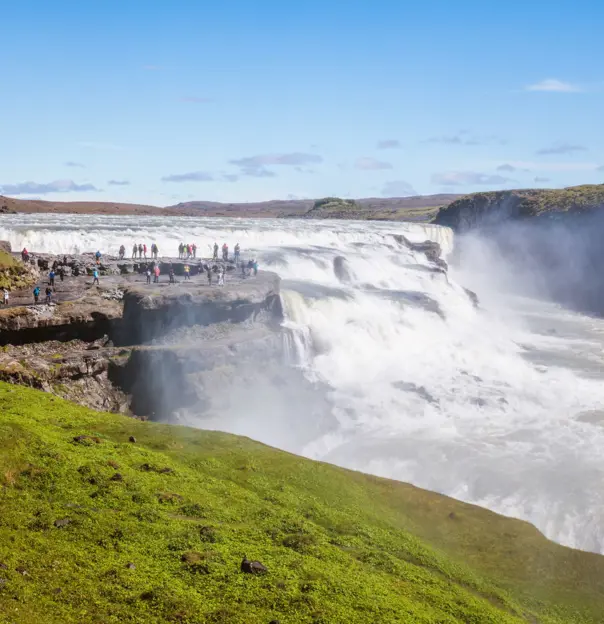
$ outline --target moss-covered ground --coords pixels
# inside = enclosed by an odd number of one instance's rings
[[[9,253],[0,248],[0,290],[5,288],[12,290],[23,288],[33,283],[33,278],[31,274],[27,272],[21,262],[17,260]]]
[[[603,622],[604,607],[604,557],[565,548],[548,541],[530,525],[400,483],[372,477],[304,459],[231,435],[143,422],[87,410],[45,393],[0,383],[0,622],[17,624],[152,623],[166,622],[255,624],[342,623],[520,623]],[[262,561],[269,573],[253,576],[239,571],[242,556]]]

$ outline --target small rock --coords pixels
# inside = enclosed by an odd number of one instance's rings
[[[24,567],[20,566],[16,568],[15,571],[23,576],[27,576],[29,575],[27,571]]]
[[[8,568],[8,566],[6,564],[2,563],[0,563],[0,569],[5,570],[9,569]]]
[[[159,472],[163,474],[167,474],[175,472],[174,471],[173,469],[168,467],[165,467],[159,470]]]
[[[60,528],[64,527],[68,525],[72,522],[71,519],[67,518],[62,518],[64,519],[59,519],[55,520],[54,525],[55,527]]]
[[[136,438],[134,436],[130,436],[129,438],[129,442],[134,443],[136,443]]]
[[[53,593],[56,595],[58,595],[62,593],[62,589],[61,588],[57,588],[53,590]]]
[[[260,562],[256,560],[251,561],[244,557],[241,563],[241,571],[245,573],[254,574],[264,574],[268,572],[268,569]]]
[[[136,569],[136,567],[134,563],[130,562],[126,565],[126,568],[132,570]]]
[[[113,481],[119,481],[119,482],[123,481],[123,477],[121,473],[117,473],[113,475],[110,480]]]

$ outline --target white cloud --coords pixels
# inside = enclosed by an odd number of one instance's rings
[[[369,157],[363,157],[357,159],[355,163],[355,168],[361,170],[385,170],[393,168],[392,164],[388,162],[382,161]]]
[[[525,87],[525,90],[530,91],[552,92],[567,93],[576,93],[584,90],[578,86],[571,83],[561,81],[557,79],[549,78]]]
[[[540,149],[535,154],[542,155],[567,154],[582,151],[587,151],[587,147],[582,145],[574,144],[563,142],[559,142],[551,146]]]
[[[445,186],[480,185],[499,185],[508,183],[514,181],[508,178],[498,175],[467,171],[451,171],[447,172],[436,173],[432,175],[432,183]]]
[[[53,193],[82,192],[99,191],[96,187],[89,183],[81,184],[77,184],[72,180],[57,180],[47,183],[41,183],[30,181],[20,183],[0,185],[0,191],[8,195],[25,195],[34,194],[41,195]]]
[[[393,180],[385,183],[381,190],[381,194],[386,197],[405,197],[418,195],[417,194],[416,190],[407,182],[403,180]]]
[[[173,182],[177,183],[188,182],[200,182],[213,181],[214,177],[211,173],[202,171],[196,171],[194,172],[190,172],[178,174],[173,174],[162,177],[161,180],[163,182]]]
[[[401,144],[399,140],[395,139],[387,139],[378,141],[377,146],[378,149],[396,149],[401,148]]]
[[[591,162],[560,162],[556,163],[529,161],[512,161],[509,163],[519,169],[528,169],[534,171],[564,172],[579,171],[596,171],[598,168],[598,164]]]

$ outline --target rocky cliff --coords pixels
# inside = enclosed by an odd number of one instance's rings
[[[41,303],[32,306],[30,291],[15,292],[12,307],[0,309],[0,379],[39,388],[94,408],[129,413],[142,417],[169,418],[183,407],[201,407],[212,403],[213,385],[204,382],[204,375],[217,368],[238,370],[250,361],[270,363],[282,355],[283,338],[278,329],[282,316],[278,275],[262,271],[253,277],[228,272],[224,288],[209,284],[201,266],[197,264],[191,281],[179,278],[171,285],[164,274],[158,284],[147,284],[140,263],[107,260],[101,265],[104,275],[99,286],[92,286],[87,258],[66,259],[72,275],[58,283],[51,304]],[[37,255],[33,262],[45,270],[56,261],[62,264],[64,259]],[[175,261],[173,267],[181,273],[182,264]]]
[[[448,226],[458,231],[465,231],[479,227],[491,227],[510,220],[524,220],[537,217],[544,217],[557,219],[572,215],[587,214],[604,207],[604,185],[583,185],[559,190],[545,189],[533,189],[477,193],[465,196],[441,208],[435,217],[433,223]]]

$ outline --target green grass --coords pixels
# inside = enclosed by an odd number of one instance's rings
[[[443,624],[601,622],[604,611],[604,558],[554,545],[530,525],[403,484],[360,474],[293,456],[241,437],[142,422],[124,417],[94,412],[27,388],[0,383],[0,622],[17,624],[158,623],[162,622],[256,624],[278,619],[282,624],[401,623]],[[254,576],[241,573],[238,566],[244,554],[267,565],[267,575]]]
[[[0,248],[0,290],[5,288],[12,290],[23,288],[33,283],[33,278],[31,274],[27,272],[21,262],[17,260],[9,253]]]

